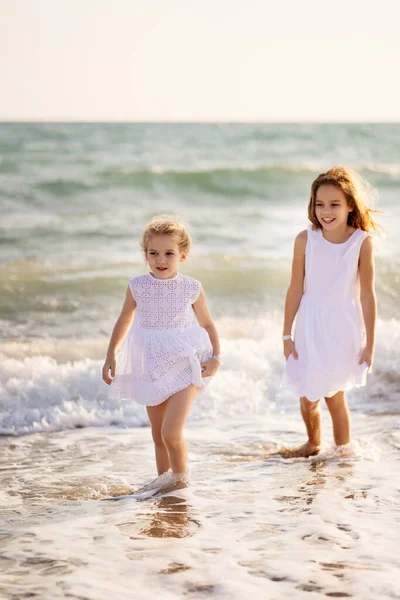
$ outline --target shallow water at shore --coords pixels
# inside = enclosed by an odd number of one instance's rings
[[[108,498],[131,492],[147,480],[154,471],[149,429],[90,428],[54,433],[1,438],[0,501],[1,529],[2,599],[37,597],[48,600],[67,597],[101,600],[111,597],[144,599],[181,597],[241,599],[249,594],[256,598],[313,597],[386,598],[400,597],[397,573],[400,564],[397,535],[400,512],[398,481],[390,475],[398,471],[400,456],[400,421],[390,416],[360,418],[354,434],[359,444],[359,455],[342,458],[282,459],[272,454],[281,446],[301,439],[302,430],[298,418],[269,415],[263,420],[232,421],[212,425],[209,421],[193,423],[187,430],[190,453],[191,484],[187,488],[142,502],[129,498],[116,502],[103,502]],[[329,424],[324,410],[324,423],[328,435]]]
[[[74,598],[82,600],[178,598],[258,599],[350,597],[363,600],[400,598],[397,581],[399,505],[397,479],[400,445],[400,361],[399,268],[400,125],[214,124],[0,124],[0,290],[0,597],[9,600]],[[305,439],[297,401],[281,388],[283,359],[280,341],[284,296],[289,281],[293,237],[306,226],[309,185],[318,174],[338,162],[359,169],[378,189],[382,223],[390,235],[377,253],[377,290],[379,313],[374,366],[366,387],[349,393],[354,439],[353,453],[341,457],[330,445],[331,429],[326,409],[323,418],[327,444],[317,458],[284,460],[275,454],[280,446],[298,445]],[[129,278],[147,271],[139,250],[139,235],[150,216],[166,212],[180,215],[189,225],[195,245],[182,271],[201,280],[222,341],[223,364],[211,386],[196,401],[187,425],[191,476],[190,487],[140,503],[131,498],[113,503],[103,500],[132,492],[155,476],[151,437],[145,410],[132,402],[110,402],[100,373],[109,336],[120,309]]]

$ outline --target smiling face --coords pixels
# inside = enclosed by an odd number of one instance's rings
[[[177,275],[180,263],[184,261],[186,257],[186,255],[180,251],[177,244],[170,235],[154,235],[149,238],[146,254],[146,259],[154,276],[159,279],[169,279],[174,277]]]
[[[328,231],[332,231],[338,228],[343,228],[347,226],[348,216],[352,209],[349,206],[345,194],[337,187],[333,185],[321,185],[316,192],[315,205],[315,215],[322,228]]]

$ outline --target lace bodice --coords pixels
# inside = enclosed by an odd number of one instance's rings
[[[192,305],[198,299],[201,289],[201,285],[199,281],[186,275],[179,274],[171,279],[158,279],[149,274],[133,278],[129,282],[129,287],[137,306],[134,320],[134,324],[144,329],[159,330],[175,328],[185,328],[194,324],[195,317]]]

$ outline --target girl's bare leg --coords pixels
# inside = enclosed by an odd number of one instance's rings
[[[327,405],[332,419],[334,440],[336,445],[343,445],[349,443],[351,438],[351,419],[349,410],[347,404],[345,394],[343,391],[338,391],[333,397],[325,399]]]
[[[313,403],[303,396],[300,400],[300,408],[302,417],[306,427],[308,437],[308,441],[301,446],[292,448],[282,448],[279,453],[286,458],[297,457],[308,457],[318,453],[321,442],[321,423],[319,407],[319,401]]]
[[[163,421],[161,434],[164,445],[167,449],[171,466],[173,473],[185,473],[187,469],[187,446],[183,436],[183,429],[193,403],[199,391],[196,386],[192,385],[170,397],[165,403],[167,405]]]
[[[161,404],[156,406],[147,406],[147,412],[151,423],[152,435],[155,447],[155,456],[158,475],[162,474],[169,470],[170,466],[170,463],[167,449],[164,444],[161,433],[164,417],[167,406],[167,400]]]

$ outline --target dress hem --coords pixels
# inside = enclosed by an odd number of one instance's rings
[[[341,391],[345,393],[355,388],[358,388],[366,386],[366,380],[365,382],[357,383],[352,382],[345,386],[340,387],[334,391],[330,391],[326,394],[322,394],[315,398],[316,394],[312,394],[312,398],[309,397],[309,395],[300,393],[290,383],[286,383],[285,387],[295,394],[298,398],[304,397],[311,402],[316,402],[322,399],[326,398],[330,399],[336,394]]]
[[[123,400],[134,401],[138,404],[142,406],[156,406],[160,405],[170,398],[174,395],[193,385],[198,388],[199,392],[197,393],[201,393],[205,388],[204,383],[201,387],[192,382],[178,389],[172,394],[158,401],[151,403],[146,403],[138,401],[135,397],[124,396],[122,395],[117,399]]]

